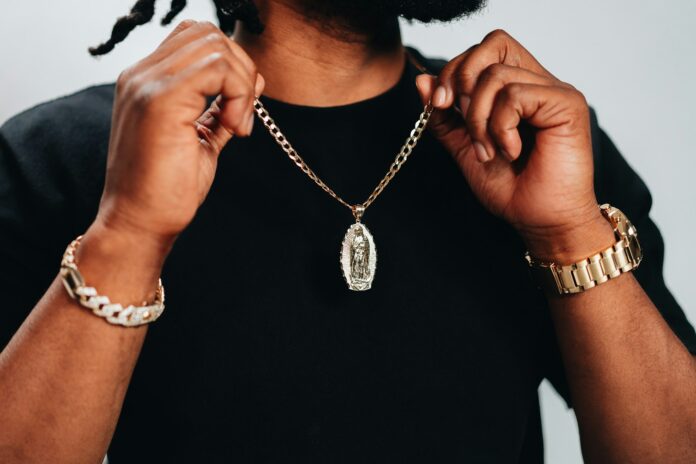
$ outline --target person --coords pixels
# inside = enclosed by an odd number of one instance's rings
[[[663,241],[650,213],[651,194],[605,134],[580,91],[556,78],[507,32],[494,31],[450,61],[428,58],[401,43],[397,19],[448,20],[478,11],[481,1],[333,0],[216,0],[220,25],[188,20],[178,25],[156,50],[123,72],[114,85],[97,86],[37,107],[9,120],[0,131],[0,255],[3,266],[0,312],[0,462],[98,463],[108,451],[109,462],[434,462],[539,463],[543,458],[537,386],[547,377],[575,410],[587,462],[686,463],[696,460],[696,335],[662,279]],[[598,203],[608,203],[624,212],[638,231],[644,255],[641,265],[576,294],[559,294],[537,286],[522,255],[563,265],[576,262],[617,243],[617,235]],[[383,177],[421,113],[428,126],[418,143],[362,218],[374,236],[380,264],[370,291],[349,291],[342,279],[336,252],[351,217],[341,204],[295,166],[300,158],[346,205],[359,205]],[[107,53],[134,28],[154,17],[154,0],[139,0],[93,54]],[[159,276],[167,291],[166,310],[156,322],[123,328],[143,301],[157,309]],[[170,22],[186,3],[175,0],[164,22]],[[252,125],[262,109],[264,124]]]

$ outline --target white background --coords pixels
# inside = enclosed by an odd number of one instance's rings
[[[430,55],[452,57],[480,40],[490,29],[503,28],[519,40],[555,75],[579,88],[598,111],[601,125],[609,132],[621,151],[650,187],[654,199],[653,216],[667,241],[665,275],[669,286],[692,320],[696,322],[696,286],[689,268],[696,258],[696,252],[690,243],[696,224],[696,165],[693,148],[696,100],[696,64],[696,1],[676,0],[666,3],[625,0],[530,0],[522,2],[491,1],[488,8],[475,17],[455,24],[433,26],[403,25],[404,40]],[[88,56],[86,48],[106,38],[116,17],[126,12],[135,0],[88,1],[84,0],[5,2],[0,23],[0,124],[12,115],[39,102],[77,90],[89,84],[113,81],[119,71],[151,50],[168,31],[153,23],[139,28],[110,55],[97,60]],[[547,462],[573,464],[582,462],[574,419],[550,387],[545,384],[541,387]],[[210,1],[190,0],[191,4],[180,17],[214,20]],[[160,3],[157,18],[164,13],[169,2]]]

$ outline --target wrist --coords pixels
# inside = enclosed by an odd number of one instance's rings
[[[617,240],[611,224],[598,210],[596,214],[568,225],[541,229],[521,231],[520,234],[532,258],[541,262],[563,264],[571,264],[612,246]]]
[[[137,260],[138,264],[143,267],[161,269],[175,241],[176,236],[166,237],[149,234],[137,229],[116,225],[98,218],[90,226],[84,235],[83,242],[91,242],[98,243],[102,252],[113,256],[117,255]]]
[[[108,295],[113,302],[124,304],[139,304],[153,300],[162,268],[173,243],[153,239],[152,237],[112,228],[97,219],[84,234],[76,254],[76,262],[87,285],[95,287],[102,294]]]

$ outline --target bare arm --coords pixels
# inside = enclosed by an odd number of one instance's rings
[[[147,331],[147,327],[126,328],[109,324],[78,305],[69,298],[61,282],[57,278],[0,355],[0,415],[3,425],[0,434],[0,462],[7,463],[58,462],[73,463],[101,463],[110,442],[133,369]],[[121,234],[116,235],[96,225],[85,236],[77,256],[81,270],[103,294],[111,295],[113,301],[138,303],[144,300],[152,300],[166,251],[165,247]]]
[[[579,294],[548,297],[581,434],[583,452],[588,462],[633,463],[696,463],[696,361],[673,332],[631,272]],[[552,250],[543,244],[533,245],[540,256],[558,256],[560,262],[574,262],[615,241],[609,224],[600,222],[594,227],[589,227],[565,241],[556,236]]]
[[[481,42],[448,62],[437,77],[421,75],[417,83],[424,102],[430,100],[435,108],[429,123],[433,134],[454,157],[474,194],[491,213],[502,218],[517,230],[535,259],[569,264],[611,246],[615,241],[612,229],[599,211],[595,189],[590,110],[582,93],[544,68],[529,51],[503,30],[488,34]],[[696,362],[673,333],[631,273],[594,288],[583,294],[549,299],[583,439],[583,447],[589,462],[634,463],[696,463]]]
[[[114,301],[126,305],[152,301],[163,263],[177,235],[190,223],[212,184],[220,151],[233,135],[246,136],[252,131],[254,95],[261,93],[264,85],[248,55],[211,23],[182,22],[154,52],[123,73],[117,81],[104,191],[96,220],[85,235],[75,258],[86,283]],[[30,463],[100,464],[110,443],[134,366],[146,334],[146,327],[126,328],[112,325],[71,301],[57,278],[0,355],[0,460],[3,464]],[[206,112],[206,96],[219,96]]]

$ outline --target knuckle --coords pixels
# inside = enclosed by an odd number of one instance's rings
[[[197,24],[197,21],[190,19],[184,19],[178,23],[175,29],[175,30],[180,31],[182,31],[191,27]]]
[[[221,72],[228,72],[231,70],[231,66],[229,62],[225,59],[221,53],[214,53],[209,56],[209,66]]]
[[[228,51],[224,44],[220,42],[214,42],[206,45],[205,50],[206,54],[211,57],[214,55],[216,59],[222,59],[226,56]]]
[[[574,91],[575,105],[575,111],[576,121],[583,122],[589,119],[590,111],[589,105],[584,94],[578,91]]]
[[[506,39],[510,38],[510,35],[504,30],[499,28],[492,31],[485,36],[484,41],[488,41]]]
[[[523,85],[518,83],[512,83],[505,86],[501,92],[501,96],[506,103],[513,101],[519,100],[521,96],[524,91]]]
[[[570,92],[574,99],[577,105],[580,109],[584,109],[588,108],[588,104],[587,100],[585,96],[582,92],[577,89],[573,87],[570,91]]]
[[[202,21],[197,23],[197,25],[201,30],[208,31],[215,31],[220,29],[216,26],[216,25],[209,21]]]
[[[504,139],[507,133],[507,131],[505,127],[501,124],[499,122],[493,121],[490,126],[489,131],[493,137],[499,140],[500,140]]]
[[[116,82],[116,89],[121,91],[125,89],[130,81],[132,73],[132,68],[127,68],[122,70],[118,76]]]
[[[222,34],[218,32],[210,32],[203,39],[205,43],[209,46],[218,46],[224,44]]]
[[[481,75],[482,81],[500,81],[504,80],[504,76],[507,72],[507,68],[505,65],[498,63],[494,63],[485,68]]]
[[[129,99],[139,111],[144,111],[152,106],[153,102],[157,100],[158,96],[162,93],[161,86],[154,82],[145,82],[147,83],[142,83],[133,88],[129,94]]]
[[[564,95],[568,102],[572,112],[577,115],[581,115],[589,111],[589,105],[585,96],[582,92],[574,87],[570,86],[568,87],[560,87],[561,94]]]
[[[554,83],[559,86],[565,89],[572,90],[578,90],[572,84],[562,81],[558,79],[554,79]]]
[[[487,131],[488,120],[485,116],[473,114],[467,120],[468,127],[472,134],[475,138],[480,139],[484,137]]]
[[[116,84],[116,91],[119,95],[123,95],[127,97],[139,88],[142,80],[139,73],[137,73],[133,67],[124,70],[120,73],[117,79]]]
[[[477,76],[472,72],[468,70],[468,67],[462,66],[454,75],[454,83],[455,87],[459,92],[467,94],[471,94],[476,84]]]

